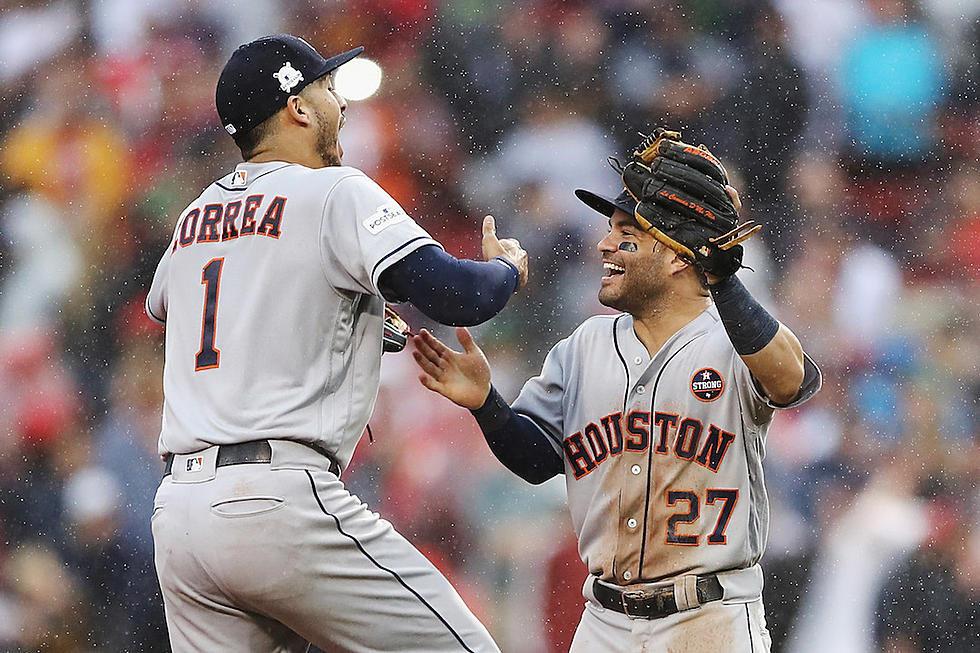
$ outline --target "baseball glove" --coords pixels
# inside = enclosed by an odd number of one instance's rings
[[[402,351],[407,343],[407,338],[411,333],[409,325],[391,307],[386,304],[383,328],[383,353],[396,353]]]
[[[740,224],[737,207],[725,188],[728,183],[728,172],[703,144],[697,147],[681,142],[679,132],[658,128],[651,135],[645,136],[624,166],[618,166],[626,189],[638,202],[635,217],[641,227],[651,232],[657,239],[706,272],[719,277],[726,277],[741,269],[743,250],[740,244],[761,228],[752,221]]]

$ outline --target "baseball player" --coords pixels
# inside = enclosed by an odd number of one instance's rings
[[[275,34],[243,45],[231,55],[217,83],[216,104],[222,124],[242,151],[245,162],[206,188],[180,215],[170,244],[160,260],[145,304],[148,315],[166,324],[165,401],[159,451],[167,462],[152,516],[156,566],[174,652],[305,651],[310,643],[331,652],[406,651],[498,651],[492,639],[442,575],[388,523],[350,494],[339,479],[371,415],[378,390],[387,301],[409,301],[435,320],[449,324],[477,324],[499,312],[527,276],[527,257],[517,241],[496,238],[492,217],[484,221],[482,262],[457,259],[447,253],[380,187],[359,170],[342,166],[338,133],[345,121],[346,103],[333,87],[333,71],[363,51],[360,47],[326,59],[299,37]]]
[[[424,330],[416,340],[423,385],[472,410],[494,454],[510,469],[533,484],[564,472],[570,508],[582,558],[590,572],[583,589],[587,604],[570,649],[575,652],[757,652],[770,650],[762,602],[763,575],[758,563],[766,543],[768,514],[762,467],[765,438],[775,409],[797,406],[818,391],[821,375],[796,338],[753,299],[733,274],[741,266],[741,241],[752,233],[752,224],[737,225],[738,199],[719,163],[705,151],[680,142],[678,133],[660,131],[640,147],[622,172],[628,189],[612,199],[579,189],[578,198],[609,219],[609,232],[598,244],[604,270],[598,300],[622,313],[591,317],[548,353],[540,375],[527,381],[512,407],[492,388],[489,364],[465,328],[456,331],[464,352],[453,351]]]

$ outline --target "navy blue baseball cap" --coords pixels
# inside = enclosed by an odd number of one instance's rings
[[[216,105],[218,114],[226,131],[232,135],[245,133],[268,118],[285,105],[290,96],[298,94],[307,86],[363,52],[362,46],[325,59],[305,40],[291,35],[279,34],[263,37],[240,46],[231,56],[221,72],[216,89]]]
[[[608,218],[612,217],[615,209],[619,209],[625,212],[631,216],[634,214],[637,204],[636,200],[630,195],[628,191],[624,188],[622,192],[614,198],[603,196],[584,189],[579,189],[575,190],[575,195],[583,202],[591,208],[600,213]]]

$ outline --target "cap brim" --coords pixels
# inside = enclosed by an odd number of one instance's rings
[[[358,46],[358,47],[326,59],[319,76],[325,75],[353,59],[364,51],[364,46]]]
[[[625,190],[615,198],[611,198],[594,193],[584,189],[577,189],[574,194],[584,203],[594,210],[611,219],[616,208],[630,215],[633,215],[637,204]]]

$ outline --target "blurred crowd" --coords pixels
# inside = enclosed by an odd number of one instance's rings
[[[509,400],[538,369],[548,349],[587,316],[604,310],[595,299],[601,270],[595,244],[606,231],[604,220],[573,198],[577,186],[615,195],[621,184],[605,158],[622,155],[640,131],[665,124],[710,147],[727,164],[745,203],[745,216],[766,226],[747,246],[744,282],[799,338],[825,374],[824,390],[803,408],[778,414],[770,433],[766,467],[772,507],[765,596],[775,652],[980,652],[980,91],[980,5],[974,0],[516,0],[222,0],[0,0],[0,628],[0,651],[169,651],[148,523],[162,464],[156,454],[162,396],[162,331],[142,314],[143,298],[180,210],[239,160],[212,107],[217,74],[235,46],[269,32],[300,34],[326,54],[363,44],[385,74],[378,94],[350,105],[342,137],[346,164],[364,169],[456,256],[479,257],[479,219],[492,212],[501,235],[519,237],[531,256],[531,281],[499,317],[474,331],[494,366],[494,382]],[[528,487],[493,460],[470,416],[419,386],[410,354],[385,355],[378,409],[344,479],[359,497],[387,517],[446,573],[507,652],[536,653],[566,650],[581,611],[583,574],[564,504],[563,478]],[[412,327],[434,326],[408,308]]]

